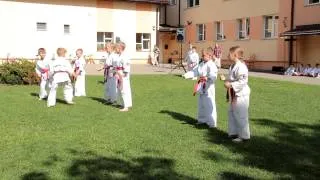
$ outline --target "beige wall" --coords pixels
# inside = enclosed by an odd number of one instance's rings
[[[316,63],[320,63],[320,53],[319,49],[320,45],[320,36],[303,36],[305,37],[300,37],[298,43],[299,41],[298,48],[298,61],[305,64],[311,64],[313,67]]]
[[[264,39],[263,26],[264,21],[262,16],[269,15],[279,15],[279,0],[258,1],[256,0],[227,0],[229,1],[221,0],[202,0],[199,7],[188,8],[185,0],[183,6],[184,11],[183,20],[186,25],[186,21],[192,21],[192,25],[186,26],[186,33],[187,39],[186,43],[190,42],[198,47],[199,50],[212,45],[216,42],[216,32],[215,21],[222,21],[224,34],[226,36],[226,40],[217,42],[223,47],[223,59],[227,59],[228,50],[231,46],[238,45],[242,46],[245,51],[245,58],[255,54],[257,61],[263,61],[264,64],[260,63],[257,63],[257,68],[271,69],[272,65],[280,63],[278,61],[278,38],[274,39]],[[242,19],[244,18],[250,18],[250,36],[248,40],[237,40],[237,19]],[[197,42],[196,33],[197,35],[196,24],[206,24],[206,42]],[[268,64],[269,62],[270,66],[263,65]]]
[[[307,6],[305,5],[305,1],[303,0],[296,0],[295,9],[295,20],[294,25],[296,26],[300,25],[313,24],[319,24],[320,22],[320,4]]]

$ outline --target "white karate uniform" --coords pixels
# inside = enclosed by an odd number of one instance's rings
[[[229,68],[229,77],[228,79],[231,83],[231,85],[235,92],[236,97],[236,101],[232,103],[230,103],[228,115],[229,115],[228,131],[229,135],[237,135],[242,139],[250,139],[249,121],[248,116],[249,116],[248,112],[249,104],[250,89],[248,85],[248,69],[246,65],[242,62],[239,60]]]
[[[108,72],[106,68],[105,71],[106,81],[104,84],[105,89],[104,90],[104,99],[106,100],[110,100],[111,102],[115,102],[117,99],[117,91],[118,93],[117,86],[117,80],[115,76],[114,75],[115,71],[114,67],[116,67],[117,63],[117,57],[118,55],[114,53],[109,53],[111,54],[107,54],[106,57],[104,66],[105,68],[109,67],[109,71]]]
[[[194,69],[199,63],[200,59],[198,53],[190,51],[189,51],[186,58],[187,63],[188,67],[188,71],[190,71]]]
[[[48,95],[47,90],[48,92],[49,87],[49,83],[48,85],[49,79],[49,69],[51,61],[51,60],[48,59],[46,58],[43,60],[39,60],[37,61],[35,70],[38,76],[41,77],[40,82],[40,87],[39,98],[42,99],[46,98]]]
[[[311,67],[306,67],[304,70],[303,74],[304,76],[308,76],[310,73],[312,69]]]
[[[123,73],[126,75],[122,77],[122,89],[118,89],[118,96],[119,94],[121,101],[122,99],[121,104],[124,108],[128,108],[132,107],[132,97],[130,81],[130,61],[128,57],[123,53],[119,55],[118,55],[115,61],[114,62],[116,70],[118,68],[123,68]]]
[[[205,87],[201,87],[198,92],[199,93],[198,102],[198,122],[201,123],[206,123],[208,126],[213,127],[217,127],[217,116],[215,98],[215,84],[217,77],[218,70],[216,64],[211,60],[207,62],[201,62],[196,68],[191,71],[188,72],[183,76],[188,79],[195,77],[203,77],[203,76],[208,78],[206,82],[205,83]]]
[[[292,76],[295,72],[295,67],[290,67],[285,71],[284,75]]]
[[[158,48],[154,48],[152,54],[152,59],[151,57],[152,65],[154,65],[158,66],[159,64],[158,59],[157,59],[160,53],[160,49]]]
[[[214,60],[214,62],[219,70],[221,67],[221,58],[217,58],[217,56]]]
[[[86,72],[85,71],[85,67],[86,63],[84,58],[82,57],[81,57],[75,61],[74,69],[75,68],[79,68],[80,72],[80,73],[77,77],[75,84],[75,90],[74,95],[79,97],[80,96],[86,96],[85,80],[85,76]]]
[[[309,75],[313,77],[316,77],[317,76],[317,72],[318,70],[315,66],[314,68],[310,68]]]
[[[71,103],[73,98],[73,88],[71,83],[70,74],[74,73],[73,72],[73,69],[69,61],[62,57],[57,57],[52,63],[50,67],[50,92],[48,98],[47,106],[49,107],[51,106],[55,106],[56,102],[56,91],[59,85],[64,87],[64,99],[65,99],[67,103]]]

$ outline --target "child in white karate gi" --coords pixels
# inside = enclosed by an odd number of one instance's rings
[[[116,71],[116,73],[115,77],[117,78],[118,88],[118,94],[119,94],[122,101],[122,104],[123,108],[119,111],[124,112],[129,111],[129,108],[133,107],[132,106],[132,97],[131,93],[130,76],[130,61],[129,59],[124,52],[126,47],[125,43],[121,42],[116,45],[116,52],[118,55],[115,61],[114,62],[114,67]]]
[[[46,58],[46,50],[43,48],[39,48],[38,53],[38,58],[39,58],[36,63],[36,67],[35,69],[36,73],[40,78],[40,85],[39,100],[43,100],[43,99],[47,98],[48,85],[49,73],[50,60]]]
[[[82,49],[78,49],[77,51],[76,49],[76,59],[74,65],[74,71],[76,75],[75,88],[75,90],[74,94],[76,97],[85,96],[86,96],[85,83],[85,67],[86,63],[84,58],[83,55],[83,51]]]
[[[216,65],[213,61],[212,53],[213,54],[211,47],[207,49],[203,51],[203,60],[194,70],[190,71],[183,75],[187,79],[197,77],[199,77],[198,83],[196,85],[194,89],[194,96],[197,92],[199,94],[198,101],[198,124],[207,124],[211,128],[217,128],[217,117],[215,97],[215,84],[217,77],[218,70]]]
[[[53,61],[50,67],[50,82],[51,86],[50,91],[48,98],[47,105],[49,107],[55,106],[56,102],[56,93],[58,86],[63,86],[64,90],[64,98],[67,104],[74,104],[73,99],[73,87],[71,83],[71,76],[75,76],[74,70],[73,69],[69,61],[65,58],[66,52],[67,51],[63,48],[58,48],[57,53],[58,57]]]
[[[228,131],[229,137],[233,138],[233,142],[242,142],[250,139],[249,120],[249,113],[248,115],[249,103],[250,89],[248,85],[248,69],[245,63],[241,60],[243,56],[243,52],[239,46],[234,47],[230,48],[229,57],[233,62],[229,70],[229,76],[225,82],[225,86],[228,90],[228,99],[230,103],[228,114],[229,116]]]

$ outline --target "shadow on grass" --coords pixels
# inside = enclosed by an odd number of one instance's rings
[[[233,144],[227,137],[227,133],[219,130],[213,131],[208,131],[208,140],[213,143],[223,145],[235,153],[239,153],[243,156],[243,160],[239,161],[244,165],[259,168],[279,175],[285,178],[302,179],[317,179],[320,175],[320,156],[319,151],[320,143],[319,139],[320,135],[320,125],[308,125],[296,123],[284,123],[277,121],[266,119],[252,119],[251,121],[258,125],[271,127],[275,129],[275,133],[269,137],[259,136],[258,134],[252,138],[249,142],[241,144]],[[208,158],[213,157],[212,152],[203,152]],[[301,132],[306,129],[308,133]]]
[[[49,178],[47,174],[48,173],[38,172],[32,172],[24,175],[23,176],[21,179],[24,180],[49,180]]]
[[[39,97],[39,93],[30,93],[30,95],[35,97]]]
[[[160,158],[144,156],[142,157],[132,158],[128,160],[112,157],[107,157],[96,154],[95,152],[89,151],[80,152],[80,151],[72,149],[67,149],[67,152],[72,155],[72,159],[69,164],[64,171],[66,173],[65,176],[68,179],[88,180],[91,179],[97,180],[112,179],[118,180],[129,179],[135,180],[150,179],[165,179],[176,180],[180,179],[187,180],[194,180],[198,178],[186,176],[178,173],[174,171],[174,166],[175,164],[173,160],[165,158]],[[43,178],[44,180],[49,179],[48,175],[43,173],[39,173],[35,171],[22,176],[22,180],[37,180]],[[55,157],[53,160],[50,156],[45,162],[53,161],[48,164],[54,164],[59,157]]]
[[[255,179],[247,176],[242,175],[232,172],[224,172],[219,174],[219,179],[224,180],[253,180]]]
[[[163,114],[167,114],[171,116],[173,119],[183,122],[183,124],[188,124],[193,126],[198,129],[204,129],[208,128],[208,126],[204,124],[202,124],[198,125],[197,122],[198,122],[195,118],[185,115],[181,113],[171,111],[167,110],[163,110],[159,112],[159,113]]]
[[[56,102],[59,103],[69,105],[65,100],[60,99],[56,99]],[[37,93],[30,93],[30,95],[35,97],[39,97],[39,94]],[[47,98],[44,98],[46,99],[42,99],[45,101],[47,101]]]
[[[106,101],[102,98],[95,97],[91,97],[89,98],[99,103],[105,104]]]

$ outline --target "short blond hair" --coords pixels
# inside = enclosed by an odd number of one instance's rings
[[[244,52],[241,48],[240,46],[234,46],[230,48],[229,51],[231,53],[236,53],[236,54],[239,59],[243,59],[244,57]]]
[[[67,51],[65,48],[61,48],[61,47],[57,49],[57,55],[61,57],[62,55],[64,57],[66,55]]]

